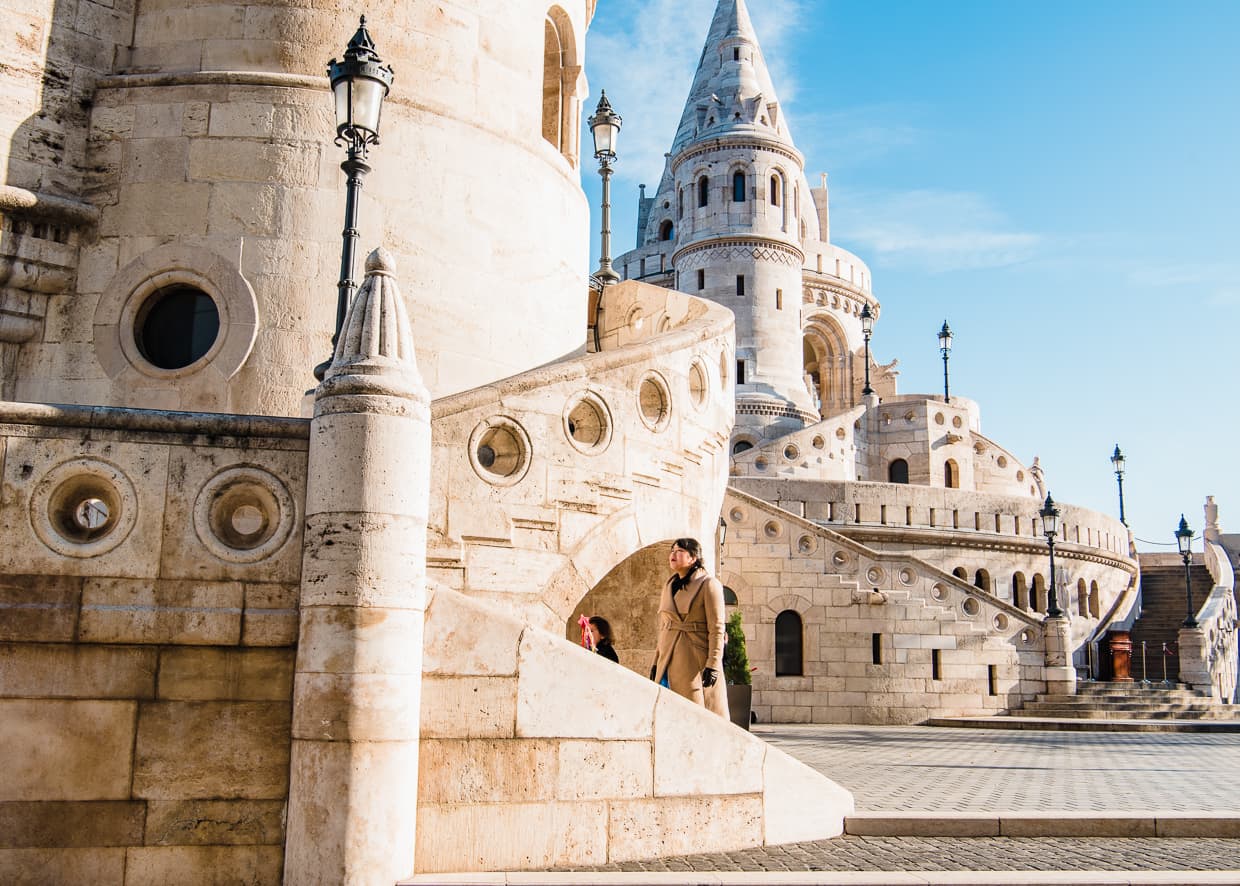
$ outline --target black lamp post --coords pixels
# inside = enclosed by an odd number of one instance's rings
[[[1191,548],[1193,533],[1182,514],[1178,529],[1175,534],[1179,551],[1184,564],[1186,588],[1186,617],[1182,624],[1188,628],[1197,628],[1198,624],[1193,610],[1190,567],[1192,555]]]
[[[874,317],[869,305],[865,304],[862,309],[860,316],[865,348],[864,355],[864,365],[865,381],[862,393],[865,397],[874,393],[870,383],[870,341],[873,329]]]
[[[1125,464],[1125,459],[1117,443],[1110,460],[1113,465],[1117,479],[1119,495],[1119,517],[1122,523],[1126,526],[1126,521],[1124,511],[1123,488],[1123,480]]]
[[[945,320],[938,336],[939,345],[943,360],[944,366],[944,393],[945,403],[950,403],[948,362],[953,340],[953,335],[946,320]]]
[[[1043,522],[1043,532],[1048,540],[1050,575],[1049,581],[1047,617],[1051,618],[1062,617],[1065,613],[1059,608],[1056,581],[1054,553],[1054,541],[1057,533],[1060,509],[1055,505],[1049,491],[1043,507],[1039,513]]]
[[[605,286],[619,281],[621,277],[612,269],[610,252],[611,228],[610,180],[612,173],[612,166],[616,159],[615,145],[622,126],[622,118],[615,113],[603,90],[595,112],[588,120],[595,146],[594,156],[599,161],[599,169],[602,180],[602,224],[599,268],[595,275]]]
[[[393,68],[384,64],[377,53],[362,16],[358,30],[348,44],[342,61],[331,60],[327,68],[334,99],[337,128],[336,144],[346,147],[347,156],[341,167],[347,178],[346,202],[336,320],[332,343],[334,352],[343,325],[349,302],[356,287],[354,279],[358,205],[363,176],[371,170],[365,162],[370,144],[378,144],[381,107],[394,79]],[[330,355],[328,360],[314,368],[314,375],[321,382],[331,362]]]

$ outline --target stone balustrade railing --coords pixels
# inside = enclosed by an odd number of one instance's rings
[[[1226,553],[1217,543],[1206,541],[1205,546],[1205,563],[1213,580],[1213,586],[1196,616],[1197,628],[1181,627],[1178,639],[1181,657],[1180,680],[1196,689],[1208,689],[1215,701],[1230,702],[1235,699],[1237,676],[1237,614],[1234,590],[1234,572]]]

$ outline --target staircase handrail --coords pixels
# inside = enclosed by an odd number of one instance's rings
[[[1234,572],[1226,554],[1218,543],[1206,541],[1204,560],[1213,585],[1196,615],[1196,627],[1181,627],[1179,634],[1181,680],[1197,689],[1208,689],[1217,701],[1231,702],[1235,695],[1237,679],[1237,623],[1234,590]]]
[[[1204,544],[1204,564],[1210,573],[1216,588],[1221,586],[1230,589],[1234,587],[1235,580],[1234,571],[1227,553],[1219,543],[1207,540]]]

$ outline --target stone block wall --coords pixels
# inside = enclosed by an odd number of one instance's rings
[[[305,423],[0,404],[0,451],[2,458],[0,585],[0,738],[12,765],[0,788],[0,878],[6,882],[278,882],[282,866],[301,541],[299,512],[306,454]],[[86,528],[74,519],[86,507]]]

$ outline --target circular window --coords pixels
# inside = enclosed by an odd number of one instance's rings
[[[866,572],[867,581],[872,585],[876,585],[880,584],[884,581],[885,575],[882,569],[876,566],[871,566]]]
[[[522,479],[529,468],[531,457],[531,445],[528,435],[520,425],[505,417],[496,417],[487,420],[478,425],[473,432],[469,443],[471,463],[481,478],[495,485],[514,485]]]
[[[837,439],[842,440],[846,439],[846,431],[841,427],[836,429],[835,435]]]
[[[564,429],[571,444],[578,450],[588,454],[598,454],[605,450],[610,443],[612,435],[612,424],[609,411],[601,398],[592,392],[587,391],[570,400],[564,416]]]
[[[745,512],[739,508],[734,508],[730,511],[729,516],[732,523],[741,523],[745,518]]]
[[[812,441],[812,445],[815,449],[822,450],[825,446],[825,442],[824,438],[820,435],[816,435]]]
[[[782,533],[782,527],[780,523],[772,520],[767,522],[763,528],[764,535],[768,538],[774,539],[779,537]]]
[[[63,555],[84,558],[101,555],[117,547],[129,534],[136,522],[137,495],[127,477],[113,465],[90,458],[80,458],[55,466],[38,484],[30,502],[31,523],[36,534],[47,547]]]
[[[806,534],[801,536],[798,540],[798,552],[803,555],[808,555],[812,554],[816,551],[818,546],[817,539],[810,535]]]
[[[663,379],[656,374],[650,373],[641,382],[638,395],[640,416],[650,430],[661,431],[666,427],[670,418],[670,398],[667,386]]]
[[[1024,481],[1024,475],[1023,471],[1017,471],[1016,475],[1016,479],[1019,483]]]
[[[931,588],[931,596],[936,600],[944,600],[947,596],[947,591],[944,585],[937,583]]]
[[[836,551],[832,556],[832,562],[837,566],[845,566],[849,561],[848,555],[841,551]]]
[[[999,456],[997,459],[997,464],[999,468],[1006,468],[1007,464],[1007,459],[1003,456]]]
[[[758,456],[754,461],[754,467],[759,471],[764,471],[767,469],[769,464],[767,459],[763,456]]]
[[[785,447],[783,454],[785,459],[792,461],[797,459],[800,455],[798,446],[790,444]]]
[[[899,572],[899,579],[903,585],[912,585],[917,579],[918,575],[913,569],[905,568]]]
[[[694,406],[700,408],[704,407],[707,401],[708,393],[708,384],[706,368],[699,360],[695,360],[689,369],[689,387],[690,399]]]
[[[200,289],[186,284],[173,284],[155,290],[143,301],[135,316],[133,334],[136,345],[143,358],[159,369],[176,370],[190,366],[208,354],[218,338],[220,326],[219,310],[214,300]]]
[[[962,427],[963,423],[962,418],[958,415],[952,418],[952,426],[958,429]]]
[[[964,599],[961,605],[965,614],[971,617],[976,616],[980,610],[980,603],[976,598],[969,596]]]
[[[943,425],[945,421],[945,416],[941,413],[937,413],[934,417],[935,423],[939,425]]]
[[[1008,626],[1009,622],[1007,616],[1002,613],[999,613],[994,616],[993,623],[996,629],[1001,630],[1005,630]]]
[[[194,525],[197,536],[210,551],[221,560],[233,563],[254,563],[269,557],[282,547],[287,540],[296,521],[295,504],[286,487],[276,476],[262,469],[251,467],[236,467],[224,470],[210,479],[199,493],[194,505]]]

